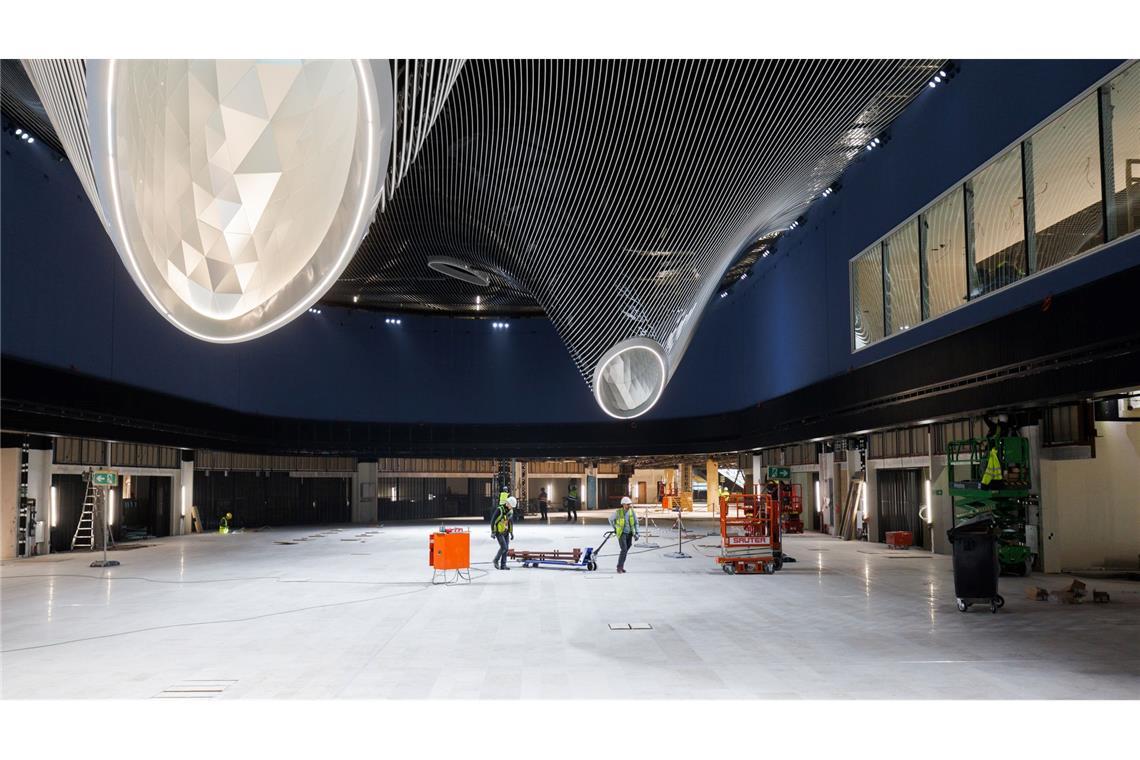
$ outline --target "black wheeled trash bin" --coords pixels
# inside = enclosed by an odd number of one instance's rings
[[[998,581],[1000,566],[997,550],[997,538],[992,517],[982,516],[963,522],[946,532],[952,546],[954,585],[958,610],[965,612],[974,603],[989,604],[993,614],[1004,605],[1004,600],[998,593]]]

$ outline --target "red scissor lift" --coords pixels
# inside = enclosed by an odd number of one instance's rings
[[[782,568],[783,560],[781,548],[781,513],[778,502],[769,498],[766,493],[733,494],[721,500],[720,519],[720,528],[722,543],[722,555],[716,559],[726,574],[762,573],[771,574]]]

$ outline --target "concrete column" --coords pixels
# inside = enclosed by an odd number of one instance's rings
[[[13,447],[0,449],[0,560],[14,559],[17,555],[18,539],[18,510],[20,482],[21,449]]]
[[[709,458],[706,462],[707,504],[707,509],[710,514],[719,514],[719,480],[716,460]]]
[[[378,463],[374,461],[358,461],[356,473],[353,478],[353,489],[351,519],[354,524],[371,524],[378,521],[378,496],[377,492],[378,474]]]
[[[833,520],[831,513],[834,499],[832,492],[834,473],[834,452],[826,451],[819,454],[818,469],[820,502],[817,523],[821,531],[832,524]]]
[[[947,465],[947,458],[945,454],[932,455],[930,472],[932,509],[933,546],[935,553],[946,554],[951,553],[951,546],[947,537],[946,533],[953,525],[953,501],[949,489],[949,469]]]
[[[191,532],[192,508],[195,504],[194,493],[194,451],[183,451],[179,474],[175,479],[171,513],[172,517],[172,535],[184,535]]]
[[[866,515],[864,519],[864,527],[869,530],[868,536],[870,541],[885,540],[885,536],[880,536],[877,521],[878,496],[877,491],[877,472],[879,461],[867,459],[865,463],[866,495]]]
[[[1037,567],[1044,567],[1044,555],[1042,530],[1043,524],[1043,507],[1041,469],[1041,428],[1037,425],[1021,427],[1019,433],[1028,440],[1030,458],[1031,492],[1038,495],[1039,509],[1028,509],[1026,517],[1026,541],[1031,550],[1038,555]]]
[[[849,485],[856,475],[867,475],[863,470],[863,466],[860,457],[860,453],[855,447],[849,447],[847,451],[847,463],[848,467],[847,472]],[[861,525],[861,503],[856,505],[857,511],[856,522],[856,526]],[[871,500],[871,493],[866,493],[868,513],[870,516]],[[845,500],[847,495],[845,493],[840,497]]]
[[[690,509],[693,501],[692,476],[692,464],[681,463],[679,467],[678,505],[683,507],[687,504]]]
[[[761,456],[757,454],[752,455],[751,478],[751,482],[755,485],[759,485],[764,483],[764,470]]]
[[[36,500],[36,523],[35,554],[47,554],[50,550],[51,518],[51,493],[53,454],[49,444],[49,448],[33,448],[29,449],[28,490],[28,497]]]

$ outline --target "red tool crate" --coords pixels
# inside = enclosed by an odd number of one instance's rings
[[[906,549],[913,545],[913,534],[909,531],[888,531],[886,534],[886,543],[889,548]]]

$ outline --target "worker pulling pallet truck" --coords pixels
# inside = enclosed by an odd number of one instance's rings
[[[777,501],[765,497],[766,493],[732,494],[721,501],[720,510],[721,556],[716,558],[726,574],[773,574],[782,568],[784,560],[781,539],[781,511]],[[729,516],[730,508],[735,508],[736,516]]]
[[[509,549],[507,555],[509,559],[519,562],[524,567],[558,567],[596,571],[598,566],[596,560],[609,537],[614,535],[614,531],[607,531],[604,535],[602,543],[596,548],[587,547],[584,552],[578,548],[568,551],[559,550],[547,551],[536,551]]]

